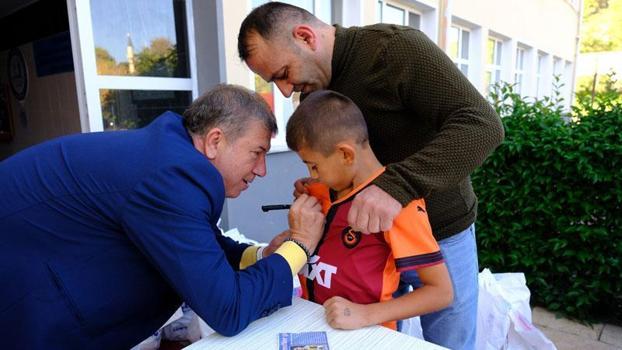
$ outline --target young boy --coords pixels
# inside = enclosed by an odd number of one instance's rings
[[[319,183],[307,187],[308,191],[320,199],[326,214],[326,223],[323,237],[307,265],[301,272],[301,281],[304,298],[324,305],[328,324],[335,328],[354,329],[376,324],[396,329],[396,321],[432,312],[448,306],[453,298],[452,284],[438,245],[432,234],[423,199],[414,200],[400,212],[389,231],[367,234],[353,231],[347,224],[347,217],[353,197],[367,186],[385,170],[382,164],[378,161],[369,145],[366,124],[361,111],[350,99],[336,92],[325,90],[311,93],[298,107],[287,124],[286,138],[288,146],[297,153],[308,168],[311,177]],[[394,300],[391,295],[398,289],[400,272],[416,269],[423,286]]]

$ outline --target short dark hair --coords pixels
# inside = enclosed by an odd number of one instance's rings
[[[273,134],[278,131],[275,117],[265,100],[257,93],[240,86],[225,84],[219,84],[206,92],[194,101],[183,113],[185,127],[191,134],[202,135],[214,127],[222,128],[225,133],[234,140],[241,135],[248,126],[250,120],[254,119],[262,122],[265,128]]]
[[[328,90],[320,90],[311,93],[303,100],[288,121],[286,129],[286,139],[288,147],[296,152],[305,147],[327,156],[333,153],[337,144],[342,141],[349,140],[362,144],[368,141],[368,132],[365,120],[361,111],[351,99],[337,92]]]
[[[295,6],[279,2],[269,2],[254,9],[242,22],[238,36],[238,51],[240,59],[244,61],[248,58],[250,53],[247,44],[249,34],[255,32],[263,38],[267,40],[271,39],[275,33],[283,32],[281,27],[284,23],[293,19],[301,21],[303,23],[311,23],[317,20],[315,16],[306,10]]]

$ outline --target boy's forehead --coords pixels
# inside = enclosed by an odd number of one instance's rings
[[[318,152],[313,150],[307,146],[301,146],[297,152],[300,157],[305,163],[314,162],[320,159],[321,153]]]

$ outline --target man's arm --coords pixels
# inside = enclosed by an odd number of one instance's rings
[[[123,210],[122,224],[128,236],[183,299],[217,332],[229,336],[239,333],[252,321],[270,314],[279,308],[291,304],[292,286],[292,268],[284,255],[274,254],[242,271],[235,271],[230,264],[225,251],[219,243],[212,224],[216,222],[224,196],[222,185],[205,173],[205,168],[197,167],[199,169],[186,169],[172,168],[161,171],[147,179],[136,187]],[[305,255],[300,251],[289,251],[290,255]],[[232,245],[226,250],[232,250]]]
[[[428,196],[431,192],[442,191],[455,185],[470,175],[501,142],[504,136],[504,131],[499,117],[491,106],[459,70],[445,53],[422,33],[414,30],[395,36],[386,49],[384,66],[387,71],[387,76],[397,76],[401,79],[389,82],[390,86],[400,97],[404,108],[414,111],[424,118],[430,118],[440,127],[436,135],[424,148],[400,162],[387,165],[387,170],[373,183],[405,205],[414,199]]]

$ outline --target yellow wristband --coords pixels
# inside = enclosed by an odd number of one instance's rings
[[[297,274],[307,262],[307,256],[304,250],[297,244],[291,241],[286,241],[274,252],[284,257],[288,263],[292,271],[293,276]]]
[[[247,268],[249,266],[254,264],[257,260],[256,255],[257,251],[259,248],[259,246],[248,246],[243,252],[239,265],[240,270]]]

